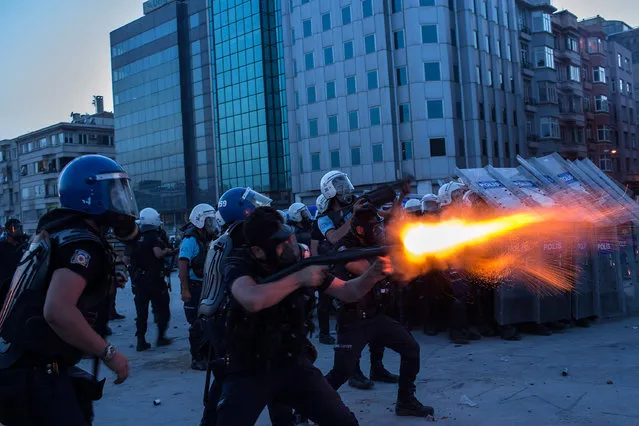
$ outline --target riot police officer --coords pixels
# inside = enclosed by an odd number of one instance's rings
[[[4,240],[0,241],[0,259],[3,259],[0,263],[0,304],[4,301],[6,295],[13,275],[27,247],[27,239],[23,232],[23,228],[21,222],[17,219],[8,219],[5,224],[5,230],[6,236]]]
[[[198,204],[191,211],[188,224],[180,246],[178,266],[181,286],[181,296],[184,303],[185,316],[190,325],[189,332],[189,340],[192,359],[191,368],[202,371],[206,370],[206,363],[201,342],[201,327],[193,325],[197,318],[197,314],[202,288],[202,282],[204,275],[204,266],[209,242],[215,238],[217,234],[216,210],[208,204]]]
[[[218,424],[253,425],[266,405],[273,401],[289,405],[321,426],[358,425],[357,421],[325,379],[320,371],[311,365],[316,351],[307,338],[313,301],[312,293],[315,288],[351,303],[368,292],[372,286],[389,272],[388,260],[377,261],[360,277],[346,283],[329,275],[324,267],[312,266],[268,284],[257,284],[268,276],[298,262],[302,256],[292,228],[284,223],[278,211],[269,207],[259,207],[245,220],[243,232],[247,243],[246,248],[234,251],[225,262],[225,280],[230,296],[230,304],[227,325],[227,356],[228,364],[217,412]]]
[[[160,229],[162,224],[160,215],[155,209],[145,208],[140,213],[139,225],[140,229],[140,235],[136,243],[131,256],[132,278],[132,287],[137,317],[136,322],[137,351],[143,351],[148,349],[152,346],[145,339],[147,329],[149,302],[152,306],[155,319],[158,329],[157,346],[167,346],[173,341],[165,336],[170,319],[169,294],[166,282],[164,278],[164,258],[173,254],[173,251],[161,237]]]
[[[318,301],[317,312],[319,331],[319,343],[330,345],[335,345],[335,338],[330,333],[330,313],[332,302],[330,298],[321,291],[318,296]],[[326,239],[320,230],[317,219],[312,221],[311,230],[311,241],[310,248],[312,256],[327,254],[332,250],[332,245]],[[316,198],[317,216],[320,217],[325,214],[328,208],[329,202],[322,193]]]
[[[393,291],[387,279],[378,284],[356,303],[345,304],[340,311],[338,322],[338,335],[333,368],[326,377],[336,391],[347,379],[358,361],[361,352],[365,345],[375,341],[379,344],[392,349],[400,354],[401,360],[399,387],[395,410],[398,416],[409,416],[426,417],[434,414],[433,408],[421,404],[414,395],[416,377],[420,367],[420,347],[408,330],[398,322],[385,314],[384,305],[389,302],[386,298]],[[383,221],[374,206],[365,205],[355,211],[351,220],[351,230],[338,244],[338,251],[360,247],[374,247],[384,242],[385,238],[384,234]],[[358,276],[370,266],[366,260],[360,260],[339,266],[335,269],[336,275],[344,279]],[[371,359],[371,377],[375,367],[382,368],[381,361]]]
[[[117,374],[116,384],[122,383],[129,375],[129,363],[126,357],[102,337],[109,317],[109,292],[113,289],[112,262],[113,254],[105,237],[108,228],[113,228],[117,237],[130,242],[138,232],[135,222],[138,212],[128,177],[120,165],[109,158],[97,155],[85,155],[70,162],[61,173],[58,183],[61,208],[49,212],[41,218],[24,263],[18,268],[0,316],[0,423],[7,425],[45,425],[84,426],[92,423],[92,401],[100,399],[104,382],[97,382],[95,376],[75,367],[85,354],[91,355],[101,360]]]
[[[320,183],[320,189],[322,194],[328,202],[328,207],[325,213],[319,216],[317,220],[318,227],[328,243],[333,247],[345,236],[349,233],[351,226],[351,219],[353,212],[366,202],[362,199],[357,200],[354,191],[354,187],[346,174],[339,171],[330,171],[323,176]],[[374,343],[369,346],[371,354],[371,360],[376,360],[370,371],[375,372],[375,380],[383,382],[396,383],[399,377],[388,372],[383,366],[382,361],[384,348]],[[354,367],[353,373],[349,380],[349,386],[361,389],[370,389],[374,386],[373,378],[369,379],[363,374],[359,362]]]
[[[288,223],[294,227],[298,243],[305,244],[309,249],[311,245],[311,233],[313,220],[310,212],[307,206],[302,203],[294,203],[289,207],[288,214]]]

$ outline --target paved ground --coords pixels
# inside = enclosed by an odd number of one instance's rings
[[[417,385],[418,397],[422,402],[436,407],[437,423],[451,425],[639,425],[639,317],[619,321],[600,323],[588,329],[574,328],[550,337],[525,336],[521,342],[507,342],[497,339],[487,339],[462,347],[454,347],[444,336],[428,337],[416,331],[415,336],[421,345],[422,366]],[[171,335],[178,338],[172,346],[152,349],[142,353],[135,352],[134,307],[129,287],[118,294],[118,309],[127,319],[110,323],[114,331],[111,341],[125,352],[132,362],[131,377],[118,387],[112,383],[113,376],[102,366],[101,373],[109,376],[104,398],[96,404],[96,425],[198,425],[201,414],[204,373],[190,370],[186,324],[178,291],[177,278],[173,279]],[[356,414],[362,425],[413,425],[427,423],[424,419],[396,418],[393,411],[396,385],[377,384],[372,391],[360,391],[344,386],[340,393],[347,404]],[[332,348],[316,343],[321,355],[316,365],[326,373],[332,365]],[[389,370],[398,372],[399,357],[389,350],[384,361]],[[464,396],[478,405],[473,407],[459,403]],[[154,342],[156,334],[151,323],[148,341]],[[269,425],[263,414],[257,425]],[[369,364],[366,353],[362,363],[365,370]],[[155,399],[161,399],[159,407],[152,404]],[[568,369],[568,377],[561,376],[564,368]]]

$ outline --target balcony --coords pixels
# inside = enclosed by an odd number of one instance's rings
[[[527,96],[525,97],[524,98],[524,103],[527,111],[532,112],[536,112],[537,110],[538,101],[536,98]]]
[[[527,26],[525,25],[521,25],[520,27],[519,34],[521,39],[527,41],[531,41],[532,39],[532,33],[531,29]]]

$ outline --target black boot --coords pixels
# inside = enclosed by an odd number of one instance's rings
[[[414,390],[409,392],[399,390],[395,410],[397,416],[404,416],[423,417],[434,416],[434,408],[429,406],[425,406],[419,401],[417,399],[414,394]]]
[[[206,371],[207,369],[207,365],[206,360],[202,359],[192,359],[191,365],[191,369],[199,371]]]
[[[166,337],[165,332],[166,334],[166,327],[164,326],[160,326],[162,327],[158,327],[158,337],[156,345],[159,347],[162,346],[167,346],[174,342],[172,338],[170,338]]]
[[[147,350],[151,348],[151,345],[146,341],[144,336],[140,337],[138,337],[136,351],[141,352]]]
[[[468,340],[480,340],[481,338],[481,334],[477,329],[476,327],[469,327],[466,331],[468,338]]]
[[[387,370],[385,368],[382,362],[376,362],[371,364],[370,376],[370,380],[373,381],[388,383],[399,383],[399,376],[391,373]]]
[[[322,344],[330,345],[334,345],[336,342],[335,338],[329,334],[320,334],[319,337],[319,342]]]
[[[463,330],[455,329],[451,329],[450,332],[450,340],[455,344],[460,345],[464,345],[469,344],[468,336],[467,335]]]
[[[366,390],[372,389],[374,385],[373,381],[366,377],[358,366],[357,370],[354,373],[348,380],[349,386],[359,389]]]
[[[521,335],[518,333],[517,328],[512,325],[505,325],[499,327],[499,333],[502,339],[508,341],[517,341],[521,340]]]

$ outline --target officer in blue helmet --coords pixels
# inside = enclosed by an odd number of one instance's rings
[[[7,298],[0,312],[0,423],[7,425],[56,425],[75,426],[92,424],[92,402],[101,398],[104,380],[97,382],[97,368],[101,359],[117,376],[116,384],[122,383],[129,375],[129,360],[103,337],[109,317],[110,295],[114,288],[113,251],[104,236],[110,227],[119,239],[130,242],[137,235],[137,205],[127,175],[118,163],[104,156],[88,155],[77,158],[69,163],[60,175],[58,185],[61,208],[49,212],[41,218],[28,250],[13,277]],[[76,365],[86,354],[95,358],[93,374],[80,370]]]

